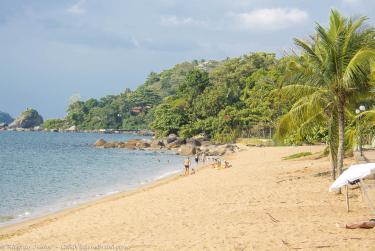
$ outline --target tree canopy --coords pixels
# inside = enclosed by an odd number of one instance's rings
[[[322,126],[327,128],[328,134],[327,142],[330,148],[330,152],[333,178],[335,178],[337,166],[340,175],[342,171],[345,146],[345,132],[347,121],[346,117],[354,110],[356,106],[370,96],[374,87],[374,82],[371,78],[374,72],[373,64],[375,60],[375,29],[363,25],[367,18],[363,17],[355,19],[345,17],[335,10],[331,10],[328,27],[324,27],[319,24],[316,25],[315,32],[310,41],[295,39],[295,43],[303,53],[289,63],[289,85],[285,85],[280,91],[284,96],[294,97],[296,101],[290,111],[281,118],[278,129],[279,136],[284,137],[292,132],[295,136],[302,137],[318,127]]]

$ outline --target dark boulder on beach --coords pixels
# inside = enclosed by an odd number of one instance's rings
[[[175,138],[177,139],[172,142],[167,144],[166,147],[170,149],[177,148],[184,144],[186,144],[186,141],[182,139],[178,138]]]
[[[29,108],[27,110],[23,112],[20,116],[9,125],[9,127],[14,128],[33,128],[42,124],[43,124],[43,119],[36,110]]]
[[[168,144],[173,142],[177,140],[178,138],[176,134],[169,134],[166,139],[166,140]]]

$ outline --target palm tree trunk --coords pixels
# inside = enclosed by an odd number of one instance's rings
[[[334,146],[330,144],[329,147],[330,155],[329,153],[331,168],[331,174],[332,180],[336,180],[337,166],[337,156],[336,152],[337,150]]]
[[[342,173],[344,156],[345,146],[345,141],[344,136],[345,138],[345,120],[344,107],[345,99],[343,95],[339,95],[338,110],[338,142],[337,161],[337,167],[339,172],[339,176]]]
[[[329,153],[331,168],[331,176],[334,181],[336,179],[337,169],[337,160],[338,140],[338,122],[337,111],[333,111],[330,115],[328,132],[328,145]]]

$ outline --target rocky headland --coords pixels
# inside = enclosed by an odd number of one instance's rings
[[[197,139],[193,138],[185,140],[178,137],[174,134],[170,134],[169,136],[163,139],[155,139],[151,140],[139,139],[131,139],[127,141],[116,141],[108,142],[102,139],[97,140],[94,145],[95,147],[100,148],[124,148],[134,150],[145,150],[158,151],[169,150],[173,151],[177,154],[188,156],[193,155],[197,153],[204,153],[208,156],[221,156],[228,153],[232,153],[238,151],[238,147],[234,144],[214,144],[206,139],[202,138]]]
[[[41,115],[34,109],[33,109],[30,108],[25,111],[18,117],[8,126],[11,128],[22,128],[26,129],[33,128],[37,127],[43,124],[43,119]]]

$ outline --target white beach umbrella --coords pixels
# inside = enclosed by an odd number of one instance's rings
[[[358,164],[352,165],[339,176],[331,186],[330,185],[329,191],[340,188],[341,187],[349,184],[349,182],[352,182],[356,180],[365,178],[366,177],[375,172],[375,163],[366,163],[364,164]]]

